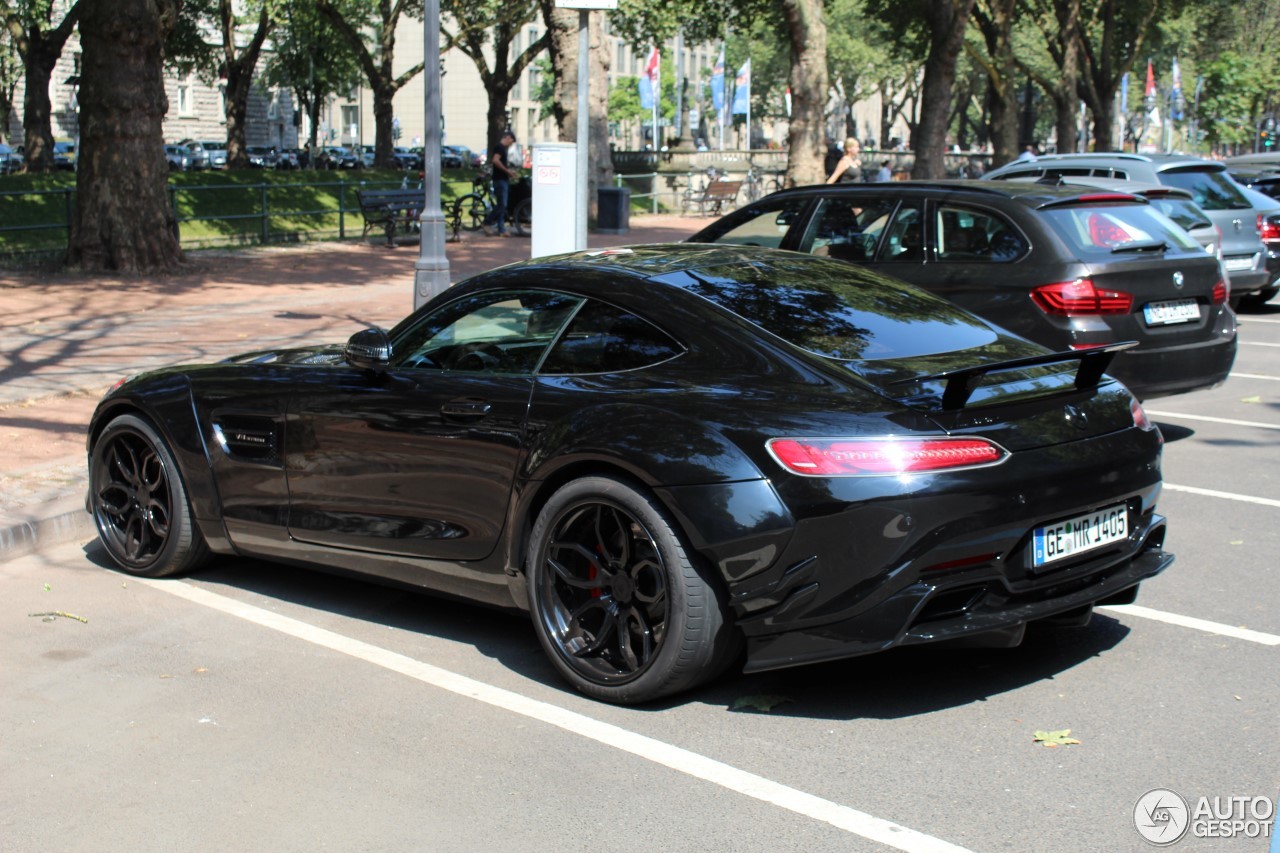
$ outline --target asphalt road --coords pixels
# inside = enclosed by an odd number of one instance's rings
[[[1086,630],[1036,630],[1015,650],[914,649],[821,666],[726,679],[663,706],[629,710],[592,703],[566,690],[547,663],[526,620],[484,609],[253,561],[225,559],[195,578],[148,583],[109,571],[97,546],[70,546],[0,566],[0,850],[783,850],[1147,850],[1134,825],[1134,804],[1150,789],[1169,788],[1196,810],[1202,796],[1221,810],[1235,797],[1275,800],[1280,783],[1276,736],[1280,705],[1280,585],[1274,580],[1280,516],[1280,313],[1279,309],[1242,316],[1241,347],[1233,377],[1220,389],[1152,402],[1147,407],[1166,435],[1164,512],[1177,564],[1142,589],[1137,609],[1100,610]],[[1189,833],[1174,850],[1266,851],[1266,838],[1198,838]],[[1066,730],[1081,743],[1051,749],[1032,742],[1036,730]],[[732,710],[736,701],[764,697],[777,704],[768,712]],[[87,619],[34,617],[55,610]]]

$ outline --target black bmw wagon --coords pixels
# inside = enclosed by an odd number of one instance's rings
[[[1120,192],[986,181],[944,181],[803,187],[774,193],[717,221],[690,238],[690,242],[759,245],[846,260],[906,280],[1026,338],[1054,350],[1079,349],[1122,341],[1136,341],[1139,345],[1118,355],[1110,370],[1142,400],[1215,386],[1226,379],[1236,354],[1236,318],[1227,305],[1228,287],[1219,261],[1143,197]]]

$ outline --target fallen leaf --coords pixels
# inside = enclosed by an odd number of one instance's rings
[[[1261,396],[1252,396],[1250,397],[1241,398],[1241,402],[1246,403],[1261,403]]]
[[[1065,730],[1045,731],[1036,731],[1034,734],[1033,742],[1039,742],[1044,746],[1048,748],[1056,748],[1062,745],[1073,745],[1080,744],[1079,740],[1069,737],[1072,729],[1063,729]]]
[[[1233,540],[1228,543],[1231,545],[1236,546],[1244,544],[1244,540]]]
[[[1242,701],[1242,697],[1238,695],[1234,695],[1234,699],[1237,701]]]
[[[735,700],[730,709],[731,711],[746,710],[753,710],[768,714],[774,707],[785,702],[794,701],[787,697],[769,694],[762,694],[742,697]]]
[[[199,667],[194,670],[195,673],[205,673],[208,671],[207,668],[203,667]]]
[[[51,585],[47,583],[46,583],[42,586],[44,587],[44,591],[48,592],[51,591]]]

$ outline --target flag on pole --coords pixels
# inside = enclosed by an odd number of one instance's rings
[[[735,79],[735,87],[732,108],[732,114],[749,114],[749,107],[751,83],[751,61],[749,57],[740,68]]]
[[[1155,106],[1156,90],[1153,65],[1150,59],[1148,63],[1145,92],[1145,96],[1148,110]]]
[[[723,44],[713,70],[710,83],[713,107],[718,119],[724,116],[725,102],[725,52]]]
[[[786,114],[789,119],[792,114],[792,95],[790,87],[788,86],[785,91],[785,97],[784,95]]]
[[[1178,61],[1175,56],[1172,61],[1171,80],[1171,93],[1170,116],[1174,121],[1180,121],[1184,118],[1183,111],[1184,102],[1180,76],[1180,70]]]
[[[639,95],[642,108],[652,110],[660,97],[660,60],[658,48],[655,46],[650,54],[645,67],[643,76],[639,79]]]
[[[1129,72],[1122,74],[1120,93],[1120,112],[1122,115],[1127,114],[1128,110]]]

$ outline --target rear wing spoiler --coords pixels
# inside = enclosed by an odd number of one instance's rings
[[[1138,346],[1135,340],[1091,347],[1087,349],[1063,351],[947,371],[926,376],[897,380],[889,384],[896,385],[934,381],[944,381],[945,385],[941,400],[943,410],[958,410],[963,408],[986,374],[1009,370],[1048,365],[1076,360],[1080,362],[1075,379],[1075,388],[1081,390],[1096,387],[1116,353]]]

